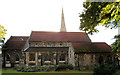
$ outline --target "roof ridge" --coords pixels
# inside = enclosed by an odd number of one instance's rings
[[[91,42],[94,43],[99,44],[103,43],[106,44],[106,42]]]
[[[13,37],[30,37],[28,36],[10,36]]]
[[[50,31],[31,31],[34,32],[51,32],[55,33],[53,32],[58,33],[87,33],[85,32],[62,32]]]

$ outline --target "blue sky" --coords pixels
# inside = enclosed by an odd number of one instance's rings
[[[0,0],[0,11],[1,9],[0,16],[0,24],[4,26],[7,30],[6,39],[7,39],[11,36],[29,36],[32,30],[33,31],[58,31],[60,30],[61,20],[62,7],[63,7],[65,20],[66,27],[68,32],[80,32],[79,28],[80,24],[80,20],[79,13],[81,13],[83,10],[83,5],[82,7],[83,0]],[[106,29],[106,31],[104,27],[99,27],[97,28],[101,31],[99,33],[95,33],[93,36],[89,35],[92,41],[95,42],[105,42],[109,44],[113,43],[115,41],[112,39],[118,32],[118,30],[116,29]]]

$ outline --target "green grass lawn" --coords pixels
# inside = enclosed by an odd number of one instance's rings
[[[58,72],[54,71],[46,72],[19,72],[11,68],[7,69],[2,69],[2,75],[92,75],[93,73],[93,71],[72,71],[74,70],[70,71],[66,71]],[[116,75],[120,75],[120,70],[118,70]]]
[[[74,70],[70,71],[66,71],[58,72],[54,71],[46,72],[19,72],[11,68],[7,69],[2,69],[2,75],[92,75],[93,72],[91,71],[72,71]]]

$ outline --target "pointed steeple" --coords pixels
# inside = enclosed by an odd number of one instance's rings
[[[66,28],[65,24],[64,15],[63,9],[62,7],[62,12],[61,25],[60,32],[66,32]]]

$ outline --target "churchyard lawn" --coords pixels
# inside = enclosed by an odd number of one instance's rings
[[[2,69],[2,75],[93,75],[93,71],[73,71],[75,70],[67,71],[59,71],[61,72],[56,71],[44,72],[19,72],[14,69],[10,68],[6,68],[8,69]],[[120,70],[118,70],[116,75],[120,75]]]
[[[14,69],[10,68],[8,69],[2,69],[2,75],[92,75],[94,73],[91,71],[73,71],[75,70],[69,71],[59,71],[61,72],[56,71],[44,72],[19,72]]]

